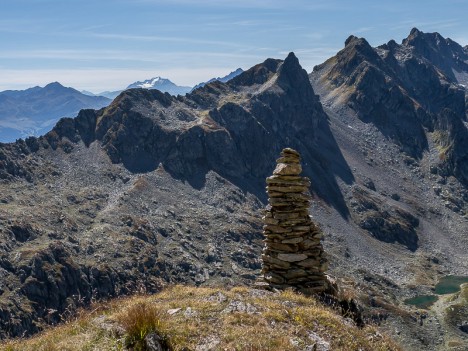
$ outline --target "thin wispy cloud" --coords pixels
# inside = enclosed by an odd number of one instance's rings
[[[414,27],[422,28],[425,27],[442,29],[447,28],[452,28],[460,25],[460,22],[457,20],[437,20],[431,21],[411,20],[406,20],[401,22],[397,25],[392,27],[393,30],[406,29],[408,30]]]
[[[307,2],[301,0],[290,0],[289,2],[285,2],[282,0],[258,0],[254,1],[246,0],[239,0],[235,1],[229,0],[199,0],[195,1],[189,0],[133,0],[132,2],[151,4],[159,4],[164,3],[172,5],[180,5],[200,7],[218,7],[241,8],[248,8],[271,9],[281,9],[289,6],[293,6],[299,4],[303,4]]]
[[[306,48],[297,48],[292,50],[298,58],[301,65],[307,72],[311,72],[314,66],[322,63],[332,56],[342,48],[323,46],[322,47]],[[289,53],[285,51],[280,51],[279,55],[284,57]]]
[[[207,45],[216,46],[239,47],[243,47],[243,44],[235,43],[227,41],[205,40],[198,39],[186,37],[187,38],[181,37],[155,36],[153,35],[135,35],[123,34],[101,33],[94,33],[93,36],[99,38],[109,39],[124,40],[134,41],[151,42],[173,42],[193,44]]]
[[[254,51],[249,50],[233,52],[188,51],[140,51],[90,50],[40,50],[18,51],[0,51],[0,59],[18,60],[25,59],[31,59],[55,61],[61,61],[61,63],[81,61],[85,62],[106,63],[114,61],[120,62],[141,63],[152,64],[157,67],[178,66],[187,66],[187,60],[190,60],[190,66],[195,68],[209,64],[215,67],[226,62],[255,62],[263,59],[261,52],[268,50],[273,53],[273,48],[259,48]]]
[[[361,27],[357,29],[352,31],[352,33],[359,34],[365,33],[371,31],[375,29],[374,27]]]

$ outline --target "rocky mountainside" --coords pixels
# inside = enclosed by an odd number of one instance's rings
[[[467,202],[468,132],[466,120],[466,89],[457,79],[467,72],[460,60],[460,46],[449,39],[444,39],[437,33],[427,34],[414,29],[401,45],[393,41],[373,49],[365,39],[351,36],[346,40],[344,49],[321,65],[315,67],[310,77],[314,89],[319,95],[325,111],[329,117],[332,131],[356,180],[351,187],[340,186],[350,209],[351,222],[339,224],[339,218],[322,211],[321,222],[331,230],[347,232],[344,255],[361,267],[352,276],[363,274],[363,280],[370,282],[368,297],[373,302],[385,289],[401,305],[401,299],[431,293],[439,276],[449,274],[468,275],[467,256],[468,239]],[[425,314],[429,319],[417,333],[419,341],[407,334],[405,343],[409,349],[447,349],[450,339],[448,329],[434,328],[434,323],[444,323],[433,312]],[[393,245],[387,247],[388,252],[380,251],[370,239],[363,236],[364,232],[382,242],[399,243],[400,247]],[[390,316],[386,325],[398,329],[402,336],[414,327],[409,324],[399,328]],[[466,335],[455,330],[456,336],[467,342]],[[344,260],[341,266],[347,269],[340,274],[350,274]],[[438,50],[436,44],[452,50]],[[376,265],[377,269],[369,269],[369,265]],[[366,261],[368,268],[361,266]]]
[[[219,81],[225,83],[235,77],[242,73],[244,71],[240,68],[239,68],[234,71],[223,77],[212,78],[206,82],[203,82],[198,84],[194,86],[191,90],[192,91],[199,88],[204,86],[209,83],[211,83],[215,81]]]
[[[122,92],[108,107],[98,110],[82,110],[75,119],[63,118],[46,136],[0,145],[0,324],[1,336],[29,334],[93,299],[130,293],[143,288],[156,292],[164,282],[228,285],[253,282],[261,271],[262,215],[266,201],[265,178],[272,173],[278,153],[287,146],[296,149],[302,156],[303,175],[311,178],[313,198],[311,214],[325,234],[323,245],[330,264],[330,272],[360,302],[365,320],[377,322],[410,350],[444,350],[467,339],[460,326],[445,323],[439,314],[418,311],[402,303],[407,298],[430,293],[439,278],[448,274],[468,275],[468,223],[466,91],[457,79],[465,70],[454,55],[463,56],[453,43],[453,51],[424,56],[425,49],[412,46],[416,36],[422,36],[429,47],[438,34],[425,34],[415,29],[401,45],[392,41],[374,49],[363,38],[349,37],[343,50],[307,75],[292,53],[284,61],[268,59],[225,83],[215,81],[184,96],[175,97],[157,90],[131,89]],[[451,76],[443,72],[449,66],[458,73]]]
[[[129,85],[126,89],[140,88],[147,89],[156,89],[170,94],[175,96],[180,95],[184,95],[192,90],[192,87],[186,86],[179,86],[174,83],[168,79],[159,77],[155,77],[147,80],[135,82]],[[116,91],[106,91],[98,94],[113,99],[117,97],[124,90],[120,90]]]
[[[0,92],[0,142],[11,142],[21,137],[24,138],[30,135],[41,135],[51,130],[59,119],[66,116],[75,117],[82,108],[100,108],[106,106],[110,103],[109,99],[101,96],[93,97],[83,94],[72,88],[67,88],[56,82],[49,84],[42,88],[38,87],[18,91],[10,90]]]
[[[1,198],[0,215],[1,275],[0,324],[3,336],[35,332],[46,321],[57,321],[63,312],[97,298],[129,293],[144,285],[148,291],[160,289],[161,281],[200,283],[208,281],[226,284],[252,281],[260,268],[262,202],[265,198],[264,178],[271,173],[277,154],[286,146],[296,147],[307,159],[303,173],[317,180],[314,187],[323,199],[346,214],[346,208],[335,179],[336,175],[351,183],[352,177],[331,134],[323,109],[296,57],[292,54],[284,61],[268,59],[227,83],[213,82],[185,97],[175,97],[157,90],[131,89],[124,92],[108,107],[100,110],[82,110],[76,119],[64,118],[46,136],[1,146],[0,157]],[[326,163],[331,159],[336,160],[332,166]]]
[[[464,125],[466,121],[465,87],[459,85],[453,72],[462,77],[468,73],[468,65],[458,56],[463,54],[462,47],[448,39],[444,39],[437,33],[430,35],[413,29],[407,39],[399,46],[394,40],[374,50],[365,39],[352,36],[347,39],[345,48],[334,57],[314,69],[311,77],[319,82],[327,92],[327,97],[336,96],[340,104],[345,104],[352,109],[363,122],[375,125],[381,133],[395,143],[412,159],[421,159],[424,152],[429,150],[429,138],[435,143],[439,150],[439,162],[434,162],[435,172],[443,176],[454,175],[464,184],[468,184],[468,152],[467,148],[468,132]],[[443,47],[438,50],[436,44]],[[460,68],[458,72],[454,67]]]

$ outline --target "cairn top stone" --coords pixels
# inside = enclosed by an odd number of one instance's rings
[[[282,156],[297,156],[295,157],[300,158],[300,154],[295,150],[291,148],[284,148],[281,153]]]

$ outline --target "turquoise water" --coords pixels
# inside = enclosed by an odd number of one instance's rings
[[[435,287],[435,294],[440,295],[455,293],[460,291],[460,285],[464,283],[468,283],[468,276],[443,276],[439,281]],[[429,308],[432,304],[438,300],[438,296],[434,295],[421,295],[411,298],[407,299],[404,301],[406,304],[415,306],[419,308],[425,309]]]
[[[426,309],[429,307],[438,300],[438,297],[434,295],[421,295],[411,298],[407,299],[404,301],[406,304],[415,306],[419,308]]]
[[[459,291],[460,289],[460,285],[464,283],[468,283],[468,276],[445,276],[440,279],[438,284],[435,287],[435,293],[439,295],[454,293]]]

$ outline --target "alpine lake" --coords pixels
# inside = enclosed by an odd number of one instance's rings
[[[460,291],[460,286],[464,283],[468,283],[468,276],[456,276],[450,275],[442,277],[436,285],[434,289],[435,295],[419,295],[405,300],[404,302],[409,305],[412,305],[419,308],[424,309],[428,308],[437,301],[439,297],[436,295],[442,295],[455,293]]]

